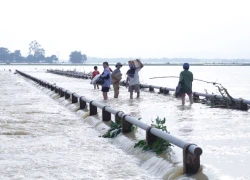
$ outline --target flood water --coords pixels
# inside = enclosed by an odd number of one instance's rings
[[[73,70],[89,72],[93,70],[91,66],[47,66],[1,65],[0,70],[0,78],[2,94],[0,98],[0,179],[142,179],[250,179],[250,173],[249,169],[250,163],[250,111],[211,108],[198,102],[190,106],[186,97],[186,105],[182,108],[180,99],[173,98],[172,92],[168,95],[161,95],[156,92],[152,93],[142,90],[140,99],[130,100],[126,87],[120,87],[119,99],[113,99],[113,89],[108,93],[109,101],[103,101],[101,90],[94,90],[89,80],[78,79],[46,73],[47,69]],[[182,169],[182,150],[175,146],[168,151],[159,156],[151,152],[144,152],[140,149],[133,147],[136,142],[145,138],[145,132],[139,129],[135,132],[119,136],[113,139],[106,139],[99,137],[108,130],[108,123],[101,122],[101,111],[95,116],[89,116],[88,111],[78,110],[78,105],[71,102],[45,88],[39,86],[30,80],[14,73],[15,68],[37,78],[50,82],[91,99],[104,103],[117,110],[121,110],[135,118],[141,118],[142,122],[149,124],[158,116],[166,119],[167,128],[170,134],[190,143],[195,143],[204,150],[201,156],[201,169],[196,175],[190,176],[184,175]],[[209,81],[218,82],[225,86],[233,97],[238,98],[250,99],[250,67],[236,66],[223,66],[218,67],[212,66],[191,66],[190,70],[194,73],[194,78]],[[140,73],[140,83],[175,88],[178,78],[148,79],[157,76],[179,76],[182,66],[145,66]],[[217,89],[211,84],[198,81],[193,82],[193,91],[205,93],[205,89],[210,93],[219,94]],[[124,76],[129,67],[125,66],[121,69]],[[104,69],[99,65],[100,72]]]

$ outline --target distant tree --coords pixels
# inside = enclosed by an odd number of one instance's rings
[[[87,56],[86,55],[81,53],[81,51],[74,51],[73,53],[72,51],[69,57],[70,57],[70,62],[75,63],[82,63],[86,62],[87,58]]]
[[[45,62],[48,63],[53,63],[58,61],[58,59],[56,55],[51,55],[53,56],[47,57],[45,58]]]
[[[45,63],[52,63],[53,62],[50,57],[46,57],[45,59]]]
[[[30,54],[34,55],[37,50],[40,49],[41,45],[35,40],[33,42],[32,40],[30,44],[29,45],[29,54],[32,55]]]
[[[40,55],[35,56],[36,60],[36,62],[45,62],[45,56],[42,54],[38,54]]]
[[[22,62],[23,60],[23,56],[22,58],[21,51],[19,50],[15,50],[14,52],[14,56],[15,62]]]
[[[3,47],[0,47],[0,62],[4,62],[11,63],[15,62],[16,63],[25,63],[23,62],[34,63],[44,62],[51,63],[58,62],[58,58],[56,55],[52,55],[49,57],[45,57],[45,51],[37,41],[32,41],[29,45],[29,54],[27,57],[23,57],[20,50],[15,50],[14,52],[10,52],[7,48]],[[86,54],[83,58],[84,59],[86,58]]]
[[[49,58],[51,58],[53,62],[58,62],[58,57],[55,55],[53,55]]]
[[[87,60],[87,55],[84,54],[82,55],[83,61],[84,62],[88,61]]]
[[[18,62],[19,63],[23,63],[27,62],[25,57],[21,56]]]
[[[34,62],[34,56],[32,55],[28,55],[26,58],[26,62],[30,63]]]
[[[45,61],[45,51],[42,47],[41,49],[41,45],[35,40],[33,42],[32,40],[30,44],[29,45],[29,55],[32,55],[33,55],[33,58],[31,62],[41,62]],[[29,58],[29,60],[31,60],[31,56]]]
[[[8,57],[9,62],[15,62],[15,54],[14,53],[10,53]]]
[[[10,51],[6,48],[2,47],[0,47],[0,60],[4,62],[8,62],[9,60],[9,55]]]

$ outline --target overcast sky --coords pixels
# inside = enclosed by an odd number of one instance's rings
[[[117,57],[156,58],[167,57],[171,58],[176,57],[209,58],[250,58],[250,1],[246,0],[152,0],[36,0],[0,0],[0,15],[1,19],[0,34],[0,47],[6,47],[13,51],[20,48],[22,55],[27,55],[28,51],[28,44],[33,40],[37,40],[40,45],[46,50],[46,55],[56,54],[61,59],[68,59],[69,53],[75,50],[80,50],[89,56],[111,58]]]

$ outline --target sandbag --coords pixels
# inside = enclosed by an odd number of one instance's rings
[[[138,60],[132,60],[128,61],[129,65],[131,65],[135,67],[136,68],[140,68],[141,66],[141,62]]]
[[[96,75],[91,81],[90,84],[96,84],[96,80],[100,77],[101,74]]]

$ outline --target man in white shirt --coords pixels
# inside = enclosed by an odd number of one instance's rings
[[[129,84],[128,92],[130,92],[130,99],[133,99],[133,92],[134,90],[137,94],[137,98],[141,97],[140,96],[140,89],[139,85],[140,83],[139,78],[139,74],[138,74],[141,69],[142,67],[143,69],[143,65],[138,59],[136,60],[140,63],[140,67],[136,68],[132,65],[130,65],[130,69],[127,71],[126,88]]]

